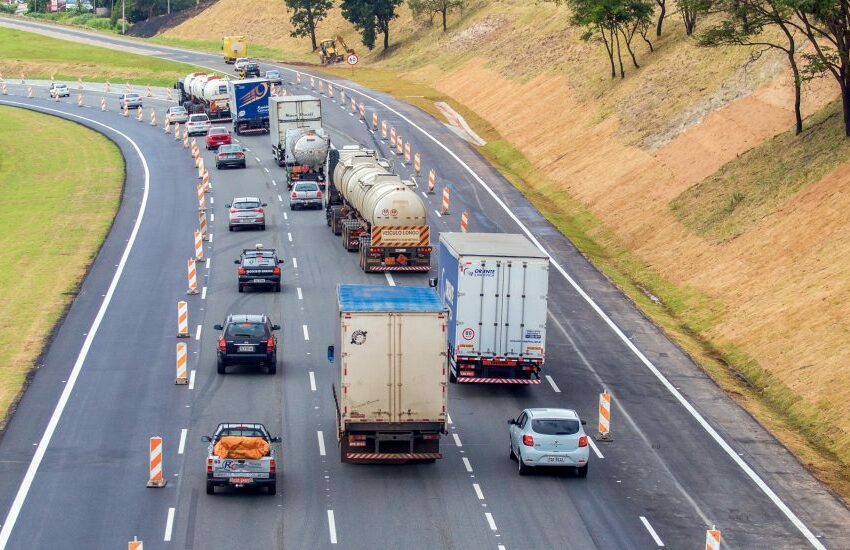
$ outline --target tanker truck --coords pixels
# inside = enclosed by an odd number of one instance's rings
[[[402,179],[392,171],[391,165],[373,151],[356,146],[347,146],[340,150],[331,150],[327,170],[330,176],[325,206],[328,223],[336,234],[341,234],[343,248],[359,253],[361,268],[366,272],[428,272],[431,267],[430,229],[426,217],[427,208],[420,197],[413,182]]]
[[[317,98],[307,95],[269,97],[269,114],[270,132],[273,154],[279,166],[285,167],[287,175],[287,183],[290,189],[295,181],[316,181],[321,188],[325,189],[325,169],[330,143],[329,137],[322,127],[321,101]]]
[[[198,72],[189,74],[177,83],[175,87],[179,92],[179,103],[190,113],[206,113],[212,121],[225,121],[230,119],[229,100],[227,89],[227,81],[219,76]]]

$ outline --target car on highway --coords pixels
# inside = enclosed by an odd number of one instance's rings
[[[188,121],[189,114],[185,107],[179,106],[173,106],[168,109],[166,115],[166,119],[171,123],[184,123]]]
[[[249,487],[266,488],[269,495],[276,494],[277,465],[275,455],[274,444],[280,442],[280,438],[271,436],[263,424],[255,423],[220,423],[212,436],[202,436],[201,440],[209,444],[206,463],[206,493],[210,495],[215,494],[216,487],[251,488]]]
[[[264,208],[267,204],[261,202],[259,198],[253,197],[235,197],[232,202],[225,205],[228,210],[228,220],[229,230],[232,231],[236,228],[241,227],[256,227],[261,230],[265,230],[265,215]]]
[[[235,62],[234,63],[234,71],[238,73],[240,73],[245,64],[249,63],[252,59],[245,57],[241,57],[243,58],[237,58]]]
[[[295,182],[290,193],[289,206],[290,210],[294,210],[297,208],[322,208],[322,192],[317,182],[307,181],[305,182]]]
[[[268,374],[276,374],[276,366],[277,338],[274,333],[281,328],[277,325],[273,324],[265,314],[232,314],[227,316],[224,325],[215,324],[213,329],[221,331],[217,341],[217,374],[226,374],[226,367],[233,365],[249,365],[266,367]]]
[[[126,106],[127,109],[141,108],[143,105],[143,99],[141,95],[137,93],[127,93],[119,95],[118,99],[119,103],[119,108],[123,110]]]
[[[211,124],[208,115],[201,113],[203,114],[191,114],[186,123],[186,127],[188,135],[205,134],[209,131]]]
[[[519,475],[526,475],[535,467],[553,467],[572,468],[578,476],[583,478],[587,476],[589,455],[588,438],[584,430],[585,423],[573,409],[542,408],[530,408],[522,411],[519,416],[508,420],[510,428],[510,458],[517,461]]]
[[[231,143],[229,144],[220,146],[216,154],[216,168],[219,169],[231,166],[242,168],[246,168],[246,155],[244,145]]]
[[[282,84],[282,79],[280,71],[275,69],[271,69],[265,71],[264,77],[272,83],[275,84]]]
[[[69,97],[71,92],[69,87],[63,83],[51,83],[48,89],[49,96],[52,98],[61,97]]]
[[[285,260],[279,259],[274,249],[265,249],[262,244],[257,244],[254,249],[243,249],[239,259],[234,261],[238,266],[238,292],[244,292],[245,287],[271,287],[276,293],[281,291],[281,277],[282,271],[280,266]]]
[[[219,126],[209,128],[205,140],[206,148],[209,150],[216,149],[220,146],[232,143],[232,140],[230,132],[227,128]]]
[[[240,70],[240,75],[242,79],[255,78],[260,78],[260,71],[259,64],[255,62],[246,62]]]

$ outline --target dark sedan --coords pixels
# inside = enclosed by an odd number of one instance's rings
[[[216,159],[216,168],[220,169],[224,167],[229,167],[246,168],[246,157],[245,148],[240,144],[228,144],[219,146],[215,159]]]

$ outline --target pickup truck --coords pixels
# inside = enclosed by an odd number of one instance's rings
[[[269,495],[275,495],[277,468],[273,444],[280,442],[280,438],[271,436],[262,423],[220,423],[212,436],[203,436],[201,440],[208,443],[206,493],[210,495],[215,494],[215,487],[220,486],[239,488],[248,487],[265,487]]]

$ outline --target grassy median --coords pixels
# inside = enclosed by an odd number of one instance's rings
[[[21,109],[0,106],[0,194],[4,198],[0,203],[0,301],[4,314],[0,316],[0,428],[4,427],[8,409],[16,401],[48,338],[76,294],[82,279],[107,234],[118,207],[124,179],[124,161],[117,147],[100,134],[74,123]]]

